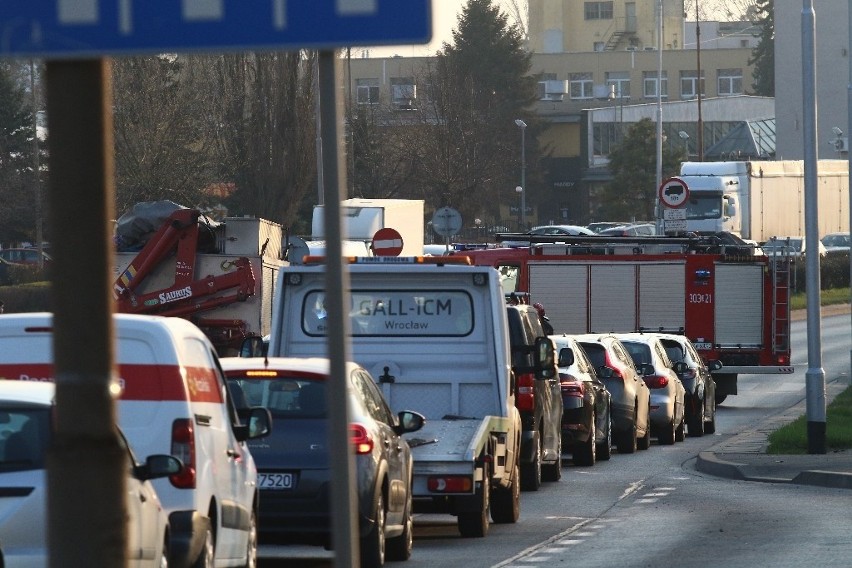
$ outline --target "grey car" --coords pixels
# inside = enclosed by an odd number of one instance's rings
[[[628,333],[617,335],[633,360],[645,383],[651,391],[651,418],[652,432],[661,444],[668,445],[685,439],[685,401],[686,391],[677,374],[687,368],[683,362],[672,363],[668,356],[664,347],[656,333]]]
[[[328,359],[264,358],[221,358],[236,408],[262,405],[268,408],[273,418],[274,427],[271,436],[248,444],[258,468],[258,484],[260,489],[259,542],[263,544],[297,543],[331,546],[330,474],[327,435],[326,389],[329,367]],[[394,416],[369,372],[351,361],[345,366],[350,418],[350,438],[355,455],[361,566],[380,566],[386,560],[408,560],[413,546],[412,495],[412,457],[410,447],[402,435],[420,429],[426,419],[416,412],[402,411]]]
[[[685,409],[686,420],[689,436],[699,437],[706,433],[715,433],[716,404],[715,395],[715,382],[711,374],[711,370],[719,370],[723,365],[717,360],[704,361],[695,348],[690,339],[683,335],[669,334],[658,334],[661,341],[672,363],[683,362],[687,367],[677,374],[686,390]]]

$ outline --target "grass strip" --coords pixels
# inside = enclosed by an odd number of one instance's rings
[[[852,387],[848,387],[836,396],[826,409],[826,447],[829,452],[848,449],[852,448]],[[807,430],[807,418],[804,414],[791,423],[784,426],[769,435],[767,454],[806,454],[808,449]]]

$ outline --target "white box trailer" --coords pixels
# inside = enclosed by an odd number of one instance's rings
[[[805,194],[804,163],[800,160],[769,161],[683,162],[679,177],[687,184],[690,194],[687,206],[687,231],[712,233],[726,231],[754,241],[763,242],[774,236],[793,236],[805,234]],[[848,162],[844,160],[819,160],[817,165],[818,213],[818,230],[820,237],[832,232],[849,232]]]
[[[370,244],[376,232],[383,228],[392,228],[399,232],[403,240],[403,249],[400,256],[414,256],[423,254],[424,236],[424,201],[403,199],[374,199],[354,198],[341,201],[341,214],[344,229],[343,240],[360,241]],[[324,208],[322,205],[316,205],[313,211],[311,239],[317,241],[325,240]]]

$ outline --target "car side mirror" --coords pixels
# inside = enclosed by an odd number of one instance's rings
[[[602,379],[608,379],[613,377],[614,371],[612,368],[604,365],[601,365],[596,371],[598,377]]]
[[[394,431],[398,434],[401,434],[418,431],[422,428],[426,421],[425,417],[421,414],[407,410],[398,412],[399,425],[394,427]]]
[[[712,360],[707,361],[707,366],[710,371],[716,371],[722,368],[723,366],[721,361],[716,359],[712,359]]]
[[[688,370],[688,366],[685,362],[681,361],[678,361],[673,363],[673,369],[677,374],[681,374],[687,371]]]
[[[655,371],[654,366],[648,363],[644,363],[637,366],[637,370],[643,377],[647,375],[653,375]]]
[[[272,417],[270,411],[265,407],[251,407],[245,414],[244,423],[233,427],[234,432],[238,441],[242,442],[251,439],[266,437],[272,432]]]
[[[555,366],[555,350],[553,346],[553,342],[547,337],[541,336],[536,339],[535,343],[534,352],[536,375],[536,379],[549,379],[554,378],[556,373]]]
[[[251,336],[245,338],[242,343],[239,355],[241,357],[261,357],[266,354],[265,345],[263,338],[258,336]]]

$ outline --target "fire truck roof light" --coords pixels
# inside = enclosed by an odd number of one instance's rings
[[[343,257],[344,262],[350,264],[407,264],[405,265],[418,264],[451,265],[472,265],[471,259],[467,256],[459,255],[457,256],[418,256],[396,257],[386,256],[364,257]],[[304,257],[304,264],[325,264],[327,256],[309,255]]]

